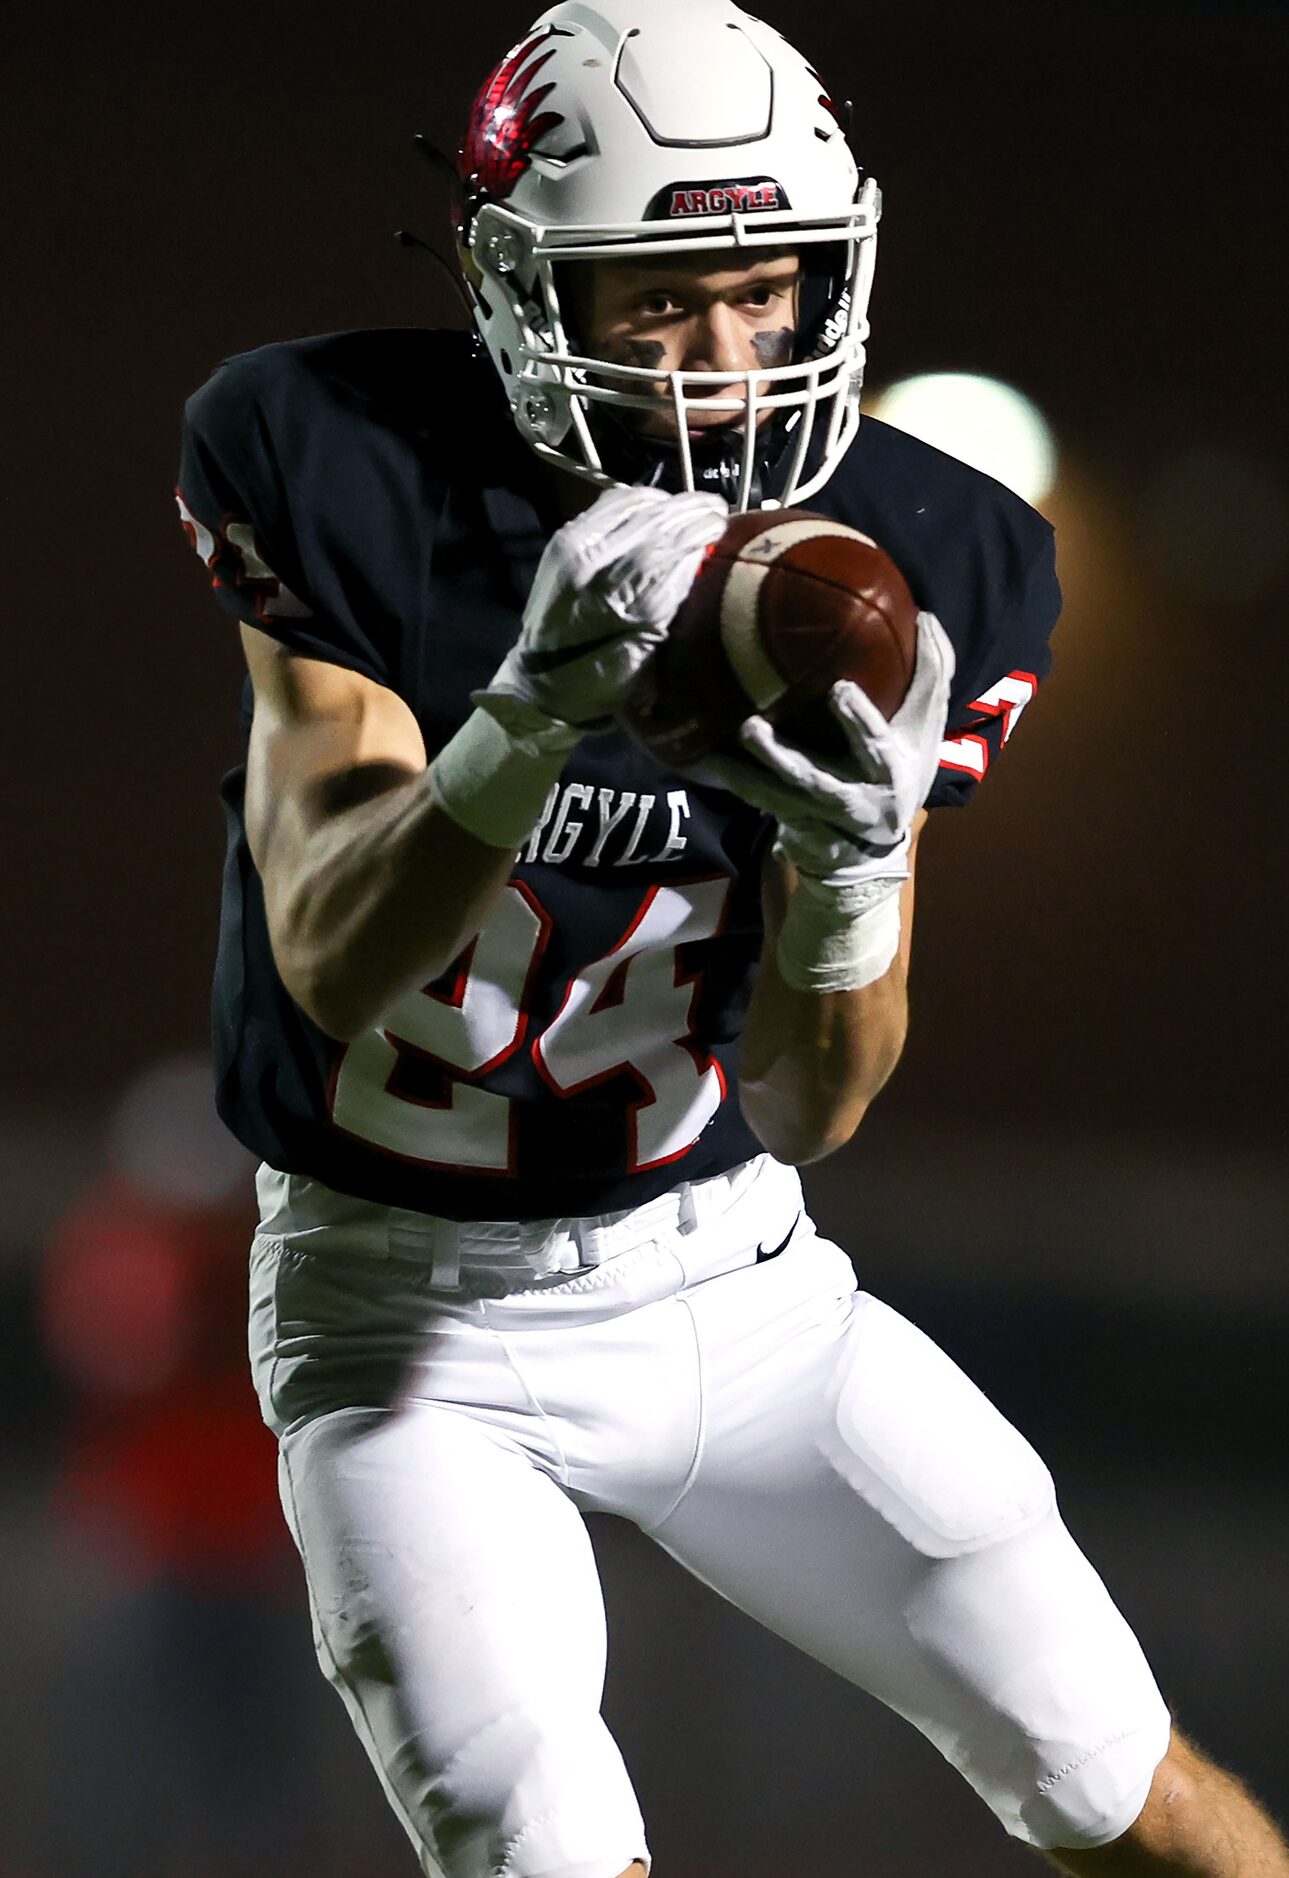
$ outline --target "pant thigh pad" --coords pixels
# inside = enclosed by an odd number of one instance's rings
[[[1047,1514],[1055,1502],[1051,1474],[1033,1448],[962,1371],[921,1331],[874,1297],[857,1300],[857,1326],[834,1384],[832,1421],[825,1434],[825,1454],[833,1467],[907,1542],[928,1558],[948,1558],[994,1543]]]

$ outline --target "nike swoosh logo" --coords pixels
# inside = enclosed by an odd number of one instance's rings
[[[794,1220],[788,1232],[778,1245],[769,1250],[765,1249],[763,1245],[758,1245],[755,1263],[767,1262],[777,1257],[786,1249],[792,1238],[802,1215],[799,1213]]]

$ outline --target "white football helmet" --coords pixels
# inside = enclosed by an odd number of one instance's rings
[[[874,179],[862,181],[841,123],[817,73],[777,32],[725,0],[560,0],[501,62],[476,99],[459,165],[465,194],[458,229],[475,320],[521,433],[538,456],[600,486],[628,483],[717,491],[739,510],[800,504],[826,483],[857,431],[880,196]],[[560,306],[562,263],[759,248],[799,250],[805,276],[794,362],[740,373],[656,370],[601,361],[578,351]],[[617,413],[658,408],[662,380],[679,429],[675,441],[643,436]],[[705,409],[746,413],[741,425],[690,438],[686,416],[697,398]]]

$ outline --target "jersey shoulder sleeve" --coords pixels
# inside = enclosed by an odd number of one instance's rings
[[[927,806],[964,805],[1009,740],[1051,666],[1050,637],[1061,609],[1052,526],[1019,496],[980,471],[881,421],[866,417],[839,476],[835,501],[845,506],[842,519],[853,520],[880,542],[904,572],[919,606],[937,614],[954,647],[956,664],[940,767]]]
[[[365,411],[351,389],[356,342],[375,335],[348,334],[269,345],[225,360],[185,407],[177,501],[181,522],[190,543],[206,566],[217,598],[231,613],[299,652],[356,670],[380,683],[391,684],[397,665],[396,624],[364,594],[362,568],[355,566],[343,476],[364,452]]]
[[[975,635],[965,636],[960,646],[939,768],[927,806],[964,806],[1011,738],[1052,667],[1051,635],[1061,613],[1062,597],[1056,571],[1054,534],[1046,520],[1029,511],[1038,527],[1024,527],[1014,545],[1016,559],[1000,589],[997,614]]]

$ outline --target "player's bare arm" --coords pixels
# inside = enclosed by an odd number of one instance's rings
[[[776,962],[775,947],[797,878],[790,862],[772,857],[767,866],[763,897],[767,942],[744,1030],[739,1092],[742,1109],[758,1138],[777,1159],[800,1166],[822,1158],[848,1142],[899,1061],[908,1027],[907,974],[911,943],[917,837],[927,816],[918,817],[909,856],[909,877],[900,890],[900,947],[896,957],[881,978],[856,990],[822,994],[799,990],[786,981]]]
[[[718,498],[622,490],[602,498],[593,512],[561,528],[542,559],[518,642],[477,700],[478,707],[429,766],[417,718],[395,692],[343,667],[297,655],[247,624],[241,628],[256,699],[247,775],[248,840],[262,878],[275,959],[287,990],[327,1035],[346,1042],[371,1028],[401,993],[438,977],[482,929],[567,758],[588,729],[603,728],[665,628],[726,512]]]
[[[247,830],[252,853],[261,876],[275,958],[287,990],[326,1034],[344,1041],[361,1033],[403,990],[437,977],[482,927],[513,866],[514,851],[487,846],[445,813],[428,782],[425,745],[412,711],[393,691],[340,666],[299,656],[255,628],[243,625],[241,632],[256,697],[247,768]]]

